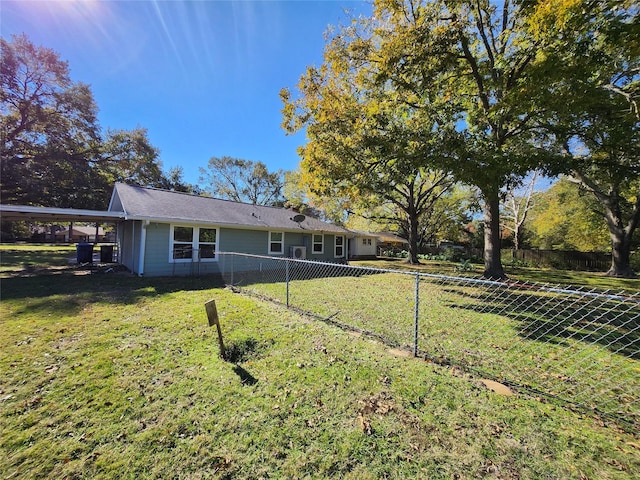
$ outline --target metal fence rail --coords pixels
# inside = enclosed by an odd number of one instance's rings
[[[416,355],[455,365],[504,383],[532,390],[620,420],[634,428],[640,428],[640,293],[609,292],[511,281],[500,281],[369,268],[292,259],[219,252],[219,267],[225,283],[356,330],[374,335],[390,345],[410,349]]]

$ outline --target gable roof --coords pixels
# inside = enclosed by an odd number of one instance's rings
[[[108,211],[123,211],[126,219],[193,224],[206,224],[263,230],[306,231],[342,234],[349,234],[348,230],[309,216],[299,223],[292,219],[297,213],[289,209],[249,204],[153,188],[134,186],[121,183],[116,183]]]

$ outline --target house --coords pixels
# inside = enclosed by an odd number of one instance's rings
[[[236,252],[277,257],[291,257],[321,261],[344,261],[347,257],[347,239],[354,235],[344,228],[286,209],[248,204],[152,188],[147,188],[118,183],[114,189],[107,213],[120,218],[117,222],[117,240],[121,263],[134,273],[147,276],[188,275],[193,274],[195,268],[198,274],[219,273],[219,252]]]
[[[359,231],[352,231],[355,237],[348,239],[348,251],[350,259],[375,259],[377,255],[377,248],[379,241],[378,234]]]
[[[389,232],[377,232],[379,254],[386,250],[400,250],[407,249],[409,245],[409,241],[393,233]]]
[[[96,237],[96,226],[78,226],[74,225],[71,230],[68,227],[67,229],[55,232],[55,242],[65,242],[69,243],[78,242],[96,242],[104,239],[104,231],[102,227],[97,227],[97,240]]]

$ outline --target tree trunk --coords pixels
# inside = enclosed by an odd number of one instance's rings
[[[636,276],[630,264],[631,241],[631,237],[624,228],[613,228],[609,225],[610,234],[612,241],[612,265],[605,275],[613,277],[632,278]]]
[[[608,228],[612,242],[612,264],[606,275],[614,277],[634,278],[636,276],[630,265],[630,259],[631,243],[633,235],[640,222],[640,196],[637,196],[625,223],[621,206],[621,196],[618,183],[602,186],[577,170],[572,171],[573,181],[577,183],[593,194],[603,207],[604,218]]]
[[[500,204],[498,192],[496,189],[495,191],[483,192],[484,202],[484,260],[485,266],[483,274],[484,278],[498,279],[502,279],[506,278],[501,262],[500,218],[499,211]]]
[[[409,230],[409,252],[408,263],[414,265],[420,264],[418,257],[418,238],[419,220],[417,215],[413,212],[408,212]]]

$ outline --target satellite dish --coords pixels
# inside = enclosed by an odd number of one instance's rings
[[[297,223],[300,223],[306,219],[306,216],[302,214],[297,214],[291,219]]]

